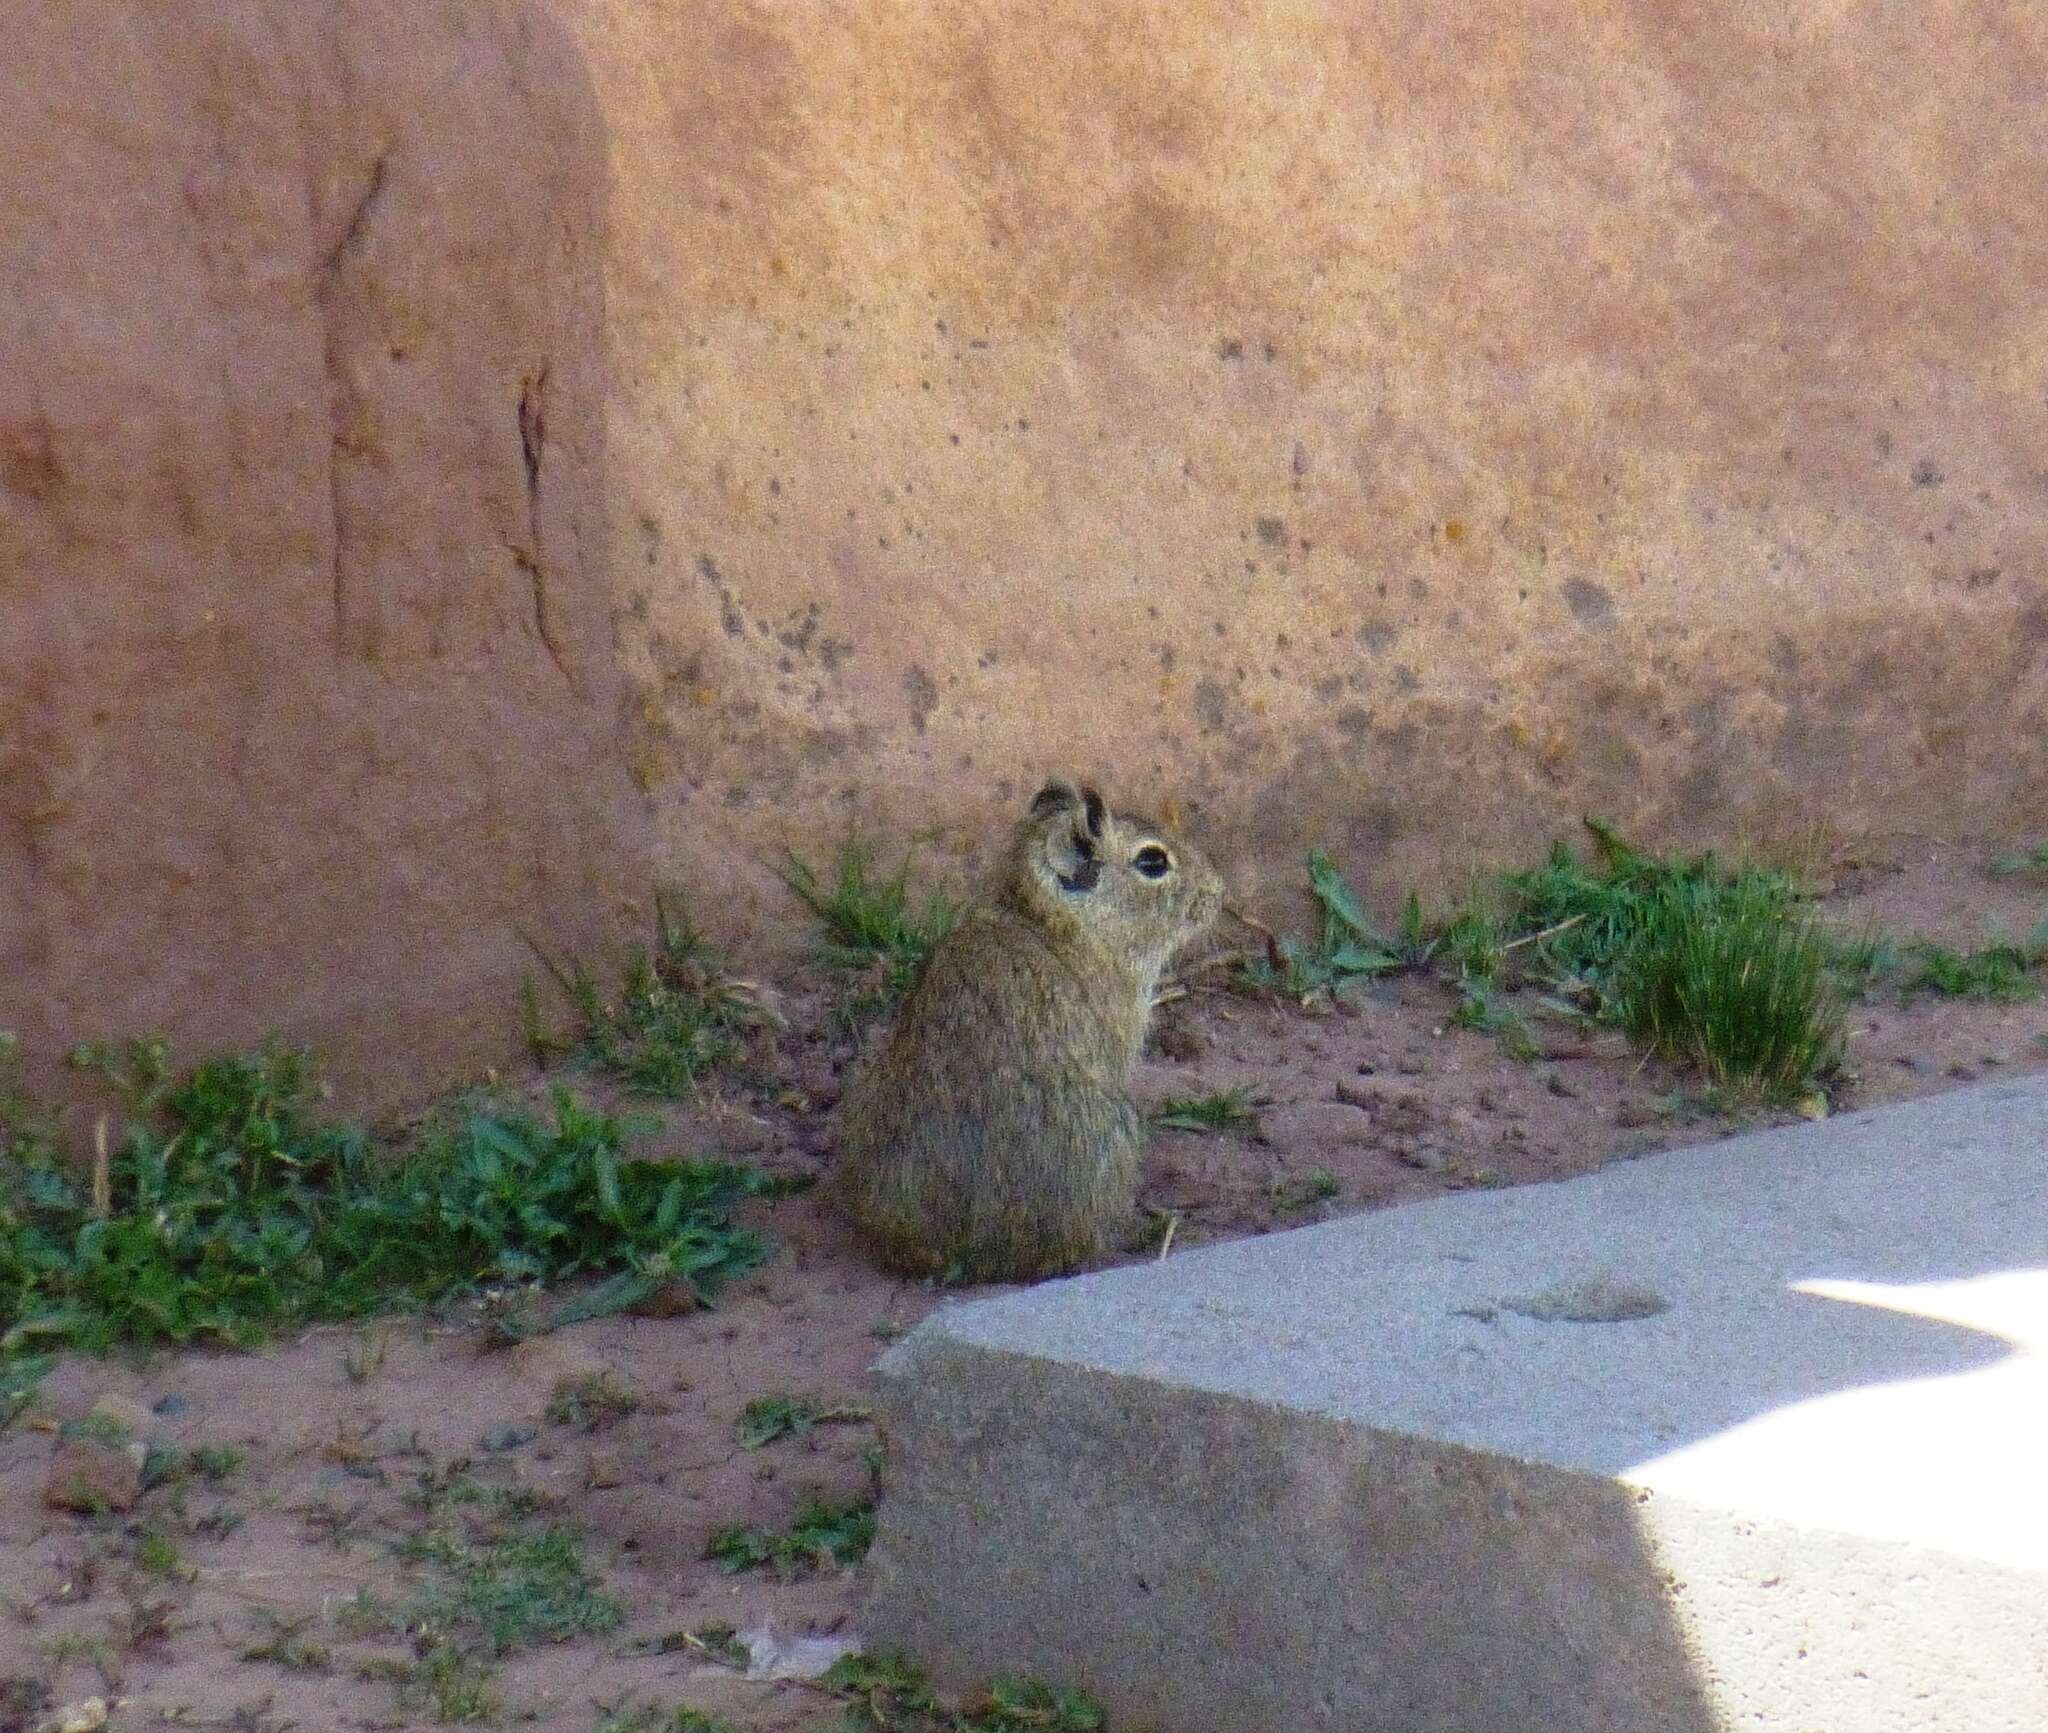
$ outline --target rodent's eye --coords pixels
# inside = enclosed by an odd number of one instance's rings
[[[1148,843],[1137,850],[1132,859],[1132,866],[1140,875],[1153,880],[1163,879],[1172,869],[1172,862],[1167,850],[1157,844]]]

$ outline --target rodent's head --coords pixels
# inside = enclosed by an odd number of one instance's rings
[[[1221,912],[1225,884],[1206,858],[1177,830],[1130,814],[1111,812],[1094,787],[1053,779],[1040,790],[1014,834],[1002,875],[1002,895],[1012,906],[1055,936],[1080,936],[1132,966],[1145,981],[1154,981],[1172,954],[1209,927]]]

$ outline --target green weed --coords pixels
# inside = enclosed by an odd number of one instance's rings
[[[946,1711],[932,1692],[925,1671],[898,1654],[856,1655],[843,1658],[819,1682],[848,1704],[844,1727],[874,1729],[881,1733],[1096,1733],[1106,1725],[1101,1707],[1082,1692],[1057,1689],[1034,1679],[999,1675],[979,1698],[957,1711]]]
[[[381,1373],[387,1359],[389,1342],[388,1335],[382,1332],[365,1332],[354,1339],[342,1355],[342,1369],[349,1382],[358,1385],[369,1382]]]
[[[1319,933],[1312,944],[1288,936],[1277,943],[1281,959],[1277,966],[1270,957],[1256,959],[1245,965],[1239,977],[1245,986],[1308,1002],[1331,995],[1356,982],[1367,981],[1405,966],[1399,942],[1384,938],[1330,858],[1319,850],[1308,855],[1308,878],[1319,916]]]
[[[40,1382],[56,1364],[56,1357],[50,1354],[8,1353],[0,1350],[0,1434],[4,1434],[11,1423],[38,1400]]]
[[[191,1471],[210,1483],[219,1483],[239,1472],[246,1464],[246,1452],[238,1447],[221,1445],[201,1445],[193,1448],[186,1459]]]
[[[1449,1018],[1452,1026],[1494,1036],[1508,1057],[1527,1063],[1540,1056],[1541,1049],[1520,1013],[1497,996],[1491,977],[1466,976],[1460,979],[1460,1002]]]
[[[2048,875],[2048,840],[2043,840],[2030,848],[1996,857],[1991,864],[1991,870],[2000,876],[2031,875]]]
[[[554,1527],[480,1542],[442,1528],[405,1542],[399,1555],[429,1568],[439,1579],[416,1594],[409,1609],[411,1621],[434,1630],[459,1634],[468,1650],[496,1659],[524,1648],[614,1630],[624,1613],[584,1563],[579,1539],[572,1530]]]
[[[189,1581],[196,1573],[187,1562],[172,1539],[160,1531],[152,1529],[141,1534],[134,1556],[137,1568],[144,1574],[176,1581]]]
[[[872,1417],[872,1409],[862,1404],[821,1405],[808,1398],[777,1395],[751,1399],[746,1405],[736,1426],[737,1441],[743,1449],[757,1449],[785,1436],[800,1436],[816,1425],[865,1422]]]
[[[617,1310],[672,1284],[704,1300],[724,1281],[761,1261],[766,1242],[730,1221],[735,1203],[779,1189],[756,1171],[720,1163],[629,1159],[624,1124],[554,1091],[552,1123],[519,1107],[484,1105],[444,1118],[397,1158],[375,1159],[361,1130],[318,1118],[316,1081],[306,1055],[282,1046],[209,1062],[175,1078],[162,1043],[140,1042],[121,1053],[82,1048],[78,1061],[121,1083],[132,1122],[97,1188],[84,1182],[48,1145],[13,1143],[0,1161],[0,1356],[46,1342],[98,1352],[118,1344],[253,1343],[294,1324],[361,1317],[479,1288],[603,1276],[584,1309]]]
[[[446,1639],[425,1635],[416,1643],[416,1659],[378,1656],[357,1664],[356,1676],[390,1683],[400,1710],[427,1713],[437,1725],[464,1725],[498,1722],[504,1709],[491,1683],[493,1668]]]
[[[875,1533],[875,1498],[865,1494],[838,1502],[807,1494],[789,1528],[777,1534],[740,1524],[719,1529],[712,1536],[705,1555],[719,1562],[727,1573],[767,1566],[786,1579],[854,1564],[864,1557]]]
[[[1846,998],[1861,998],[1881,980],[1898,972],[1903,958],[1894,939],[1873,923],[1854,934],[1823,928],[1821,934],[1828,968],[1839,992]]]
[[[725,1718],[685,1706],[666,1711],[647,1705],[601,1706],[592,1733],[740,1733],[734,1724]]]
[[[744,1670],[752,1657],[747,1645],[739,1641],[736,1628],[728,1622],[712,1621],[695,1627],[670,1631],[655,1637],[639,1639],[627,1645],[625,1652],[639,1654],[684,1654],[708,1663]]]
[[[842,1013],[850,1021],[890,1010],[912,984],[935,946],[957,921],[961,907],[939,890],[927,890],[920,900],[910,889],[914,844],[892,872],[878,868],[874,847],[856,834],[839,845],[827,874],[794,853],[789,854],[779,876],[811,915],[819,928],[813,952],[822,964],[853,979],[853,991]]]
[[[543,1413],[550,1424],[571,1425],[589,1433],[605,1430],[636,1413],[643,1403],[640,1395],[614,1373],[607,1370],[559,1381],[552,1390]]]
[[[571,1035],[555,1035],[546,1028],[537,993],[526,983],[522,992],[522,1032],[536,1064],[564,1058],[657,1099],[694,1099],[702,1076],[734,1058],[741,1035],[781,1021],[762,1001],[757,988],[730,975],[703,933],[659,894],[655,898],[656,928],[652,947],[636,947],[627,956],[616,995],[607,997],[581,958],[559,963],[535,946],[534,950],[577,1018]]]
[[[403,1614],[395,1605],[364,1587],[335,1605],[333,1617],[344,1634],[358,1638],[386,1635],[403,1628]]]
[[[1498,920],[1484,909],[1474,904],[1459,911],[1443,928],[1441,950],[1447,961],[1454,964],[1462,981],[1492,983],[1502,972],[1508,956]]]
[[[1906,953],[1910,968],[1900,990],[1909,997],[1922,993],[2010,1003],[2036,998],[2040,989],[2033,973],[2048,954],[2047,931],[2025,945],[2002,941],[1965,952],[1927,941],[1908,946]]]
[[[1160,1104],[1152,1122],[1156,1127],[1197,1133],[1250,1131],[1256,1128],[1259,1100],[1247,1086],[1236,1086],[1228,1090],[1195,1097],[1169,1097]]]
[[[254,1615],[263,1635],[239,1652],[243,1662],[274,1664],[291,1671],[326,1671],[331,1661],[331,1652],[327,1645],[304,1635],[314,1622],[314,1615],[285,1621],[269,1609],[258,1609]]]
[[[1270,1192],[1274,1210],[1284,1213],[1298,1212],[1337,1195],[1340,1189],[1336,1176],[1327,1169],[1317,1168],[1296,1179],[1275,1180]]]

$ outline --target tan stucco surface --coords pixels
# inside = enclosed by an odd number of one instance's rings
[[[1602,813],[1652,838],[1722,840],[1803,826],[2011,833],[2048,823],[2048,99],[2048,17],[2027,8],[1087,4],[327,3],[239,0],[177,24],[141,1],[81,11],[44,0],[13,24],[0,118],[0,558],[0,872],[10,1019],[45,1038],[165,1022],[208,1042],[279,1024],[344,1050],[355,1076],[400,1093],[495,1051],[522,953],[515,926],[586,944],[659,872],[745,954],[786,952],[796,934],[769,868],[782,844],[934,824],[967,849],[1057,761],[1190,811],[1252,898],[1276,908],[1307,844],[1326,843],[1382,903]]]

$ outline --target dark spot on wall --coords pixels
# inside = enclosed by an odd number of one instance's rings
[[[1410,827],[1410,815],[1402,806],[1390,801],[1378,801],[1367,807],[1364,812],[1347,827],[1346,840],[1352,850],[1370,853],[1382,850],[1398,840]]]
[[[1420,578],[1410,579],[1409,592],[1412,598],[1419,601],[1427,599],[1431,593],[1429,585]]]
[[[1997,581],[2002,574],[2002,569],[1994,566],[1974,568],[1966,572],[1964,579],[1965,587],[1972,590],[1982,589]]]
[[[1677,779],[1674,789],[1674,800],[1679,812],[1687,818],[1704,818],[1712,816],[1722,809],[1728,797],[1721,768],[1716,759],[1704,758],[1695,763]]]
[[[1888,431],[1880,431],[1875,438],[1875,449],[1881,457],[1889,457],[1894,449],[1894,438]]]
[[[808,606],[795,625],[778,635],[779,641],[786,648],[802,653],[807,652],[819,625],[820,605],[814,602]]]
[[[1163,642],[1156,647],[1161,671],[1170,673],[1176,665],[1177,655],[1175,648],[1172,644]]]
[[[1360,627],[1357,634],[1358,641],[1370,652],[1376,655],[1385,653],[1398,640],[1399,628],[1382,622],[1375,622]]]
[[[1195,689],[1192,702],[1194,713],[1203,731],[1207,733],[1219,732],[1227,726],[1230,704],[1229,695],[1224,687],[1213,679],[1204,679]]]
[[[1260,542],[1267,547],[1284,547],[1289,533],[1283,519],[1272,516],[1259,516],[1255,521],[1255,530]]]
[[[720,589],[721,622],[723,629],[728,636],[742,639],[746,634],[745,620],[730,591]]]
[[[908,703],[914,729],[919,735],[925,732],[928,718],[937,706],[939,694],[937,686],[929,672],[919,665],[911,665],[903,675],[902,688]]]
[[[1381,732],[1379,741],[1389,754],[1400,755],[1413,751],[1420,741],[1421,731],[1417,723],[1407,722]]]
[[[827,673],[836,673],[853,653],[853,647],[849,642],[828,638],[818,642],[818,657]]]
[[[1216,352],[1218,359],[1224,361],[1237,361],[1243,358],[1243,346],[1241,340],[1236,338],[1225,338],[1218,342]]]
[[[1404,664],[1395,666],[1394,681],[1396,689],[1404,693],[1412,693],[1420,690],[1422,683],[1421,678],[1412,667]]]
[[[1338,711],[1334,719],[1339,729],[1356,738],[1366,735],[1371,729],[1374,713],[1370,708],[1353,705]]]
[[[1604,630],[1612,627],[1615,610],[1612,595],[1603,587],[1584,579],[1575,578],[1564,583],[1562,594],[1575,619],[1582,625],[1593,629]]]
[[[697,571],[704,582],[715,587],[723,584],[722,574],[710,555],[700,553],[696,562]]]
[[[1915,487],[1932,487],[1940,485],[1944,478],[1943,473],[1930,458],[1924,457],[1916,462],[1911,472],[1911,480]]]
[[[1332,675],[1317,679],[1312,688],[1312,692],[1317,701],[1328,702],[1333,700],[1343,692],[1346,682],[1342,676]]]
[[[1789,675],[1797,671],[1802,664],[1803,656],[1796,642],[1785,634],[1778,634],[1774,641],[1771,653],[1772,666],[1780,673]]]

